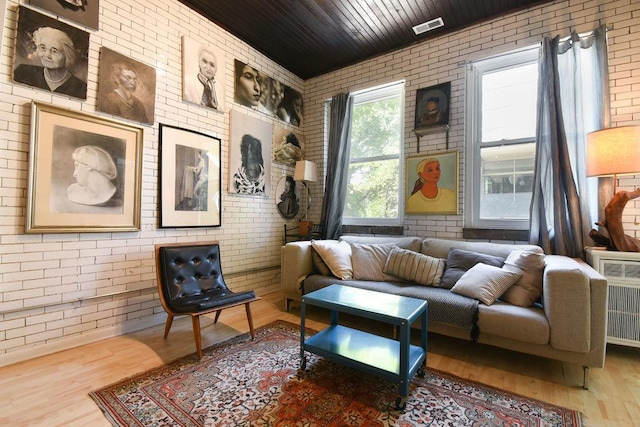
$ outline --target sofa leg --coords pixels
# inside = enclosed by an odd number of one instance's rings
[[[291,299],[287,298],[285,300],[286,307],[285,308],[288,313],[290,309],[290,307]]]
[[[583,366],[583,389],[588,390],[589,388],[589,382],[588,384],[589,378],[589,367],[585,366]]]

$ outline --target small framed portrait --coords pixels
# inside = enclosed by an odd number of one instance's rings
[[[277,184],[275,197],[276,207],[281,217],[288,219],[292,219],[302,212],[301,205],[302,188],[305,188],[303,183],[295,181],[293,176],[289,175],[282,177]]]
[[[201,133],[160,123],[159,127],[160,135],[160,227],[221,227],[221,139]]]
[[[87,99],[88,52],[89,46],[89,33],[37,12],[24,6],[18,6],[18,22],[14,54],[13,73],[13,81],[54,93],[66,95],[81,99]]]
[[[195,104],[224,113],[225,101],[225,82],[226,58],[223,50],[200,43],[183,35],[182,42],[182,55],[183,101]]]
[[[270,193],[272,124],[255,118],[236,110],[231,111],[229,178],[229,193],[241,195],[250,195],[267,197]]]
[[[405,184],[405,213],[410,214],[422,214],[435,215],[458,214],[458,201],[459,197],[458,186],[458,151],[438,153],[410,157],[406,159],[405,173],[406,177]]]
[[[278,163],[289,165],[295,165],[296,161],[303,160],[304,158],[304,138],[301,134],[291,129],[276,124],[273,127],[273,160]]]
[[[134,231],[140,230],[141,182],[143,137],[142,128],[32,101],[31,124],[31,143],[29,155],[29,176],[26,233],[101,232]]]
[[[449,123],[451,82],[445,83],[417,90],[416,96],[415,113],[415,129],[425,129],[437,127],[446,127]]]
[[[144,64],[104,47],[101,47],[96,110],[102,112],[110,114],[129,120],[146,124],[154,124],[156,73],[155,68]]]
[[[98,30],[99,4],[99,0],[29,0],[29,4],[50,12],[58,16],[65,18],[94,30]]]

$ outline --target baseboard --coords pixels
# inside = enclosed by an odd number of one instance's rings
[[[164,323],[166,319],[166,313],[162,312],[149,317],[134,321],[105,328],[95,330],[76,336],[68,337],[64,337],[48,343],[42,344],[35,344],[34,346],[7,353],[0,355],[0,367],[22,362],[55,353],[95,342],[106,339],[123,335]]]

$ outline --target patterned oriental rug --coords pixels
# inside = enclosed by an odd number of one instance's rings
[[[581,426],[581,413],[512,394],[429,369],[425,378],[413,378],[405,411],[395,410],[398,385],[307,353],[308,360],[306,371],[299,371],[299,325],[279,321],[256,330],[256,339],[252,342],[247,333],[206,349],[200,362],[194,355],[184,357],[165,366],[119,382],[89,394],[114,426],[336,426],[469,426]]]

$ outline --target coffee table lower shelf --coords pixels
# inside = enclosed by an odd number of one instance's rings
[[[306,369],[306,358],[303,351],[308,351],[328,359],[405,386],[401,389],[407,389],[409,382],[413,375],[424,376],[424,365],[426,354],[423,348],[413,345],[408,345],[408,365],[406,370],[401,369],[402,346],[399,341],[350,328],[342,325],[335,324],[304,340],[302,351],[301,369]],[[406,397],[406,391],[397,398],[396,406],[403,408]]]

